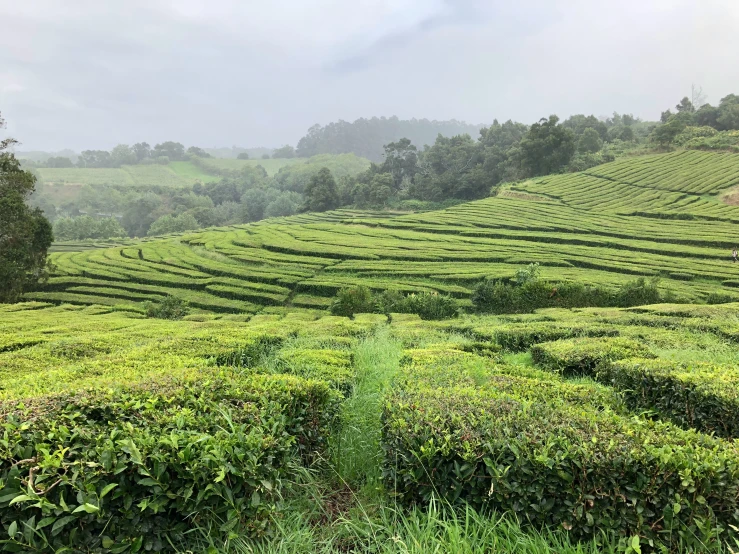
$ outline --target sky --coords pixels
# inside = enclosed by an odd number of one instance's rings
[[[312,124],[376,116],[460,120],[475,124],[510,119],[530,123],[556,112],[562,119],[574,113],[607,115],[616,110],[654,121],[698,83],[714,105],[726,94],[739,92],[739,0],[363,0],[0,0],[0,110],[8,125],[1,133],[21,140],[21,150],[108,149],[120,143],[176,141],[201,147],[294,145]]]

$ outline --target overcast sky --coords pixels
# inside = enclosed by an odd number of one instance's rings
[[[7,133],[22,141],[22,150],[109,148],[118,143],[181,141],[187,146],[276,146],[296,143],[311,124],[384,115],[405,118],[456,119],[478,124],[511,118],[529,123],[551,114],[630,112],[649,120],[690,92],[691,83],[700,83],[713,104],[730,92],[739,93],[739,0],[331,0],[0,0],[0,110],[8,123]]]

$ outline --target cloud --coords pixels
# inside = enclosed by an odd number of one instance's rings
[[[131,0],[123,2],[28,0],[0,3],[3,32],[0,36],[0,108],[12,132],[30,149],[109,148],[120,142],[178,140],[191,146],[294,144],[311,124],[376,115],[460,119],[478,123],[511,118],[529,122],[550,114],[630,112],[652,119],[688,92],[692,81],[701,84],[712,102],[739,88],[734,70],[739,43],[739,4],[731,0],[623,0],[617,3],[580,0],[529,0],[520,4],[479,0],[311,0],[275,0],[258,4],[233,0]]]

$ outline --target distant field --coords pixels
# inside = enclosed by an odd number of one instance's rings
[[[210,158],[201,160],[205,167],[211,167],[215,170],[228,170],[226,171],[239,170],[248,166],[253,166],[260,165],[265,169],[269,176],[275,175],[282,167],[296,163],[304,162],[306,158],[276,159],[252,159],[248,160]]]
[[[120,168],[40,168],[36,170],[40,178],[40,182],[44,184],[89,185],[147,185],[170,186],[186,186],[194,184],[198,180],[205,182],[218,181],[220,177],[206,173],[196,166],[189,162],[173,162],[166,166],[160,165],[146,165],[124,166]]]

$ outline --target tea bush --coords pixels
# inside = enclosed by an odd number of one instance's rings
[[[33,550],[112,551],[169,550],[191,526],[218,522],[222,530],[235,529],[254,535],[263,534],[283,484],[298,453],[307,459],[322,448],[337,413],[339,396],[324,383],[287,376],[234,376],[218,372],[189,380],[161,380],[118,390],[100,389],[43,398],[17,406],[0,405],[5,434],[0,442],[0,522],[10,537],[0,547],[6,551]]]
[[[704,530],[718,526],[725,534],[737,536],[730,526],[739,524],[739,446],[694,432],[684,431],[667,424],[623,417],[612,411],[591,409],[585,401],[562,401],[560,388],[554,388],[543,401],[544,388],[526,398],[515,385],[505,392],[483,387],[471,387],[461,379],[447,387],[425,386],[420,383],[397,390],[385,404],[383,419],[384,476],[388,487],[403,505],[428,504],[435,495],[455,505],[468,503],[476,507],[514,513],[537,528],[548,526],[567,529],[574,539],[600,538],[605,533],[623,537],[641,536],[643,544],[676,544],[679,540],[700,550]]]
[[[541,343],[532,346],[531,351],[532,358],[535,364],[561,373],[567,376],[594,376],[596,368],[600,363],[635,357],[655,357],[646,346],[636,341],[625,338],[617,337],[615,338],[578,338]]]
[[[684,363],[647,359],[627,359],[604,365],[598,368],[597,375],[598,380],[619,390],[628,406],[634,409],[654,411],[659,417],[667,418],[685,428],[691,428],[729,438],[739,438],[739,371],[737,367],[698,362]]]
[[[171,295],[167,295],[159,302],[147,302],[145,306],[146,316],[152,318],[157,318],[174,320],[181,319],[190,312],[186,302],[180,298]]]
[[[376,309],[376,304],[371,290],[364,286],[359,286],[355,287],[341,289],[337,294],[331,305],[330,312],[334,315],[348,317],[353,317],[355,313],[373,313]]]

